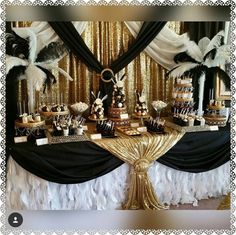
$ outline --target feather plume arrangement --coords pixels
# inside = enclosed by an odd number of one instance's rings
[[[23,59],[28,59],[29,53],[29,43],[27,39],[24,39],[17,35],[17,34],[13,32],[11,33],[6,33],[6,54],[12,56],[17,57]]]
[[[187,49],[186,52],[191,58],[198,62],[201,62],[203,59],[203,55],[200,48],[199,47],[194,41],[189,41],[187,45],[186,46]]]
[[[25,78],[27,81],[27,88],[29,109],[30,113],[34,111],[35,90],[40,90],[42,87],[44,92],[45,92],[46,87],[49,87],[56,82],[56,77],[49,71],[54,69],[59,71],[65,78],[69,80],[73,80],[69,74],[62,69],[57,66],[57,62],[67,54],[68,50],[62,42],[52,42],[47,45],[43,48],[37,53],[37,36],[32,28],[28,27],[29,28],[13,28],[13,33],[6,33],[6,73],[9,74],[16,67],[25,67],[25,69],[15,70],[14,75],[17,80]]]
[[[65,45],[61,42],[51,42],[40,51],[37,56],[36,61],[37,62],[46,62],[47,60],[47,63],[54,63],[62,58],[67,54],[68,54],[68,50]]]
[[[217,49],[221,47],[222,46],[224,42],[224,38],[225,34],[223,30],[219,32],[209,41],[208,45],[205,46],[204,53],[203,55],[205,56],[208,53],[215,48]]]
[[[189,41],[186,46],[187,50],[176,55],[175,54],[174,61],[179,65],[172,69],[167,73],[168,77],[179,77],[184,76],[190,72],[195,73],[200,76],[204,73],[207,74],[207,69],[211,69],[211,75],[215,76],[217,72],[225,75],[219,78],[228,86],[230,79],[228,75],[224,72],[220,72],[221,68],[220,67],[225,65],[225,64],[230,62],[230,45],[223,45],[224,37],[224,31],[221,31],[215,35],[211,41],[209,38],[205,37],[199,40],[198,45],[194,41]],[[206,76],[206,83],[212,83],[212,81],[216,79],[210,76]],[[195,75],[195,79],[198,79],[199,77]],[[216,71],[213,74],[212,71],[214,70]]]

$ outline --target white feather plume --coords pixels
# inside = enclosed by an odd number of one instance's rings
[[[203,37],[203,38],[199,40],[198,45],[202,53],[202,55],[203,55],[210,42],[210,39],[207,37]]]
[[[25,72],[25,73],[27,80],[27,86],[28,98],[28,102],[29,112],[34,112],[35,96],[35,90],[39,91],[43,85],[45,81],[46,77],[46,74],[40,69],[36,66],[32,64],[30,64],[27,68]]]
[[[37,45],[37,39],[35,34],[30,29],[29,32],[30,36],[29,47],[30,51],[29,52],[29,60],[30,62],[34,62],[36,59],[37,53],[36,55]]]
[[[28,61],[21,59],[17,57],[6,55],[6,74],[8,74],[11,69],[16,66],[26,66],[28,65]]]
[[[216,53],[214,61],[214,66],[225,65],[223,64],[230,63],[230,58],[231,54],[230,49],[230,45],[224,45],[220,47],[219,47]]]
[[[174,77],[172,78],[180,77],[187,71],[194,68],[200,64],[188,62],[184,62],[186,63],[182,63],[172,71],[169,73],[169,77]]]
[[[25,73],[27,77],[27,80],[31,80],[33,85],[35,89],[35,90],[39,91],[43,85],[45,81],[47,76],[46,75],[41,69],[36,66],[32,64],[30,64],[26,69]]]
[[[219,32],[218,32],[211,40],[206,49],[204,52],[204,56],[213,49],[216,48],[218,49],[221,45],[221,40],[223,36],[224,38],[225,34],[223,30]]]
[[[62,69],[58,67],[53,65],[41,64],[39,65],[46,69],[51,70],[56,70],[62,74],[63,75],[65,75],[63,76],[69,80],[69,81],[73,81],[73,79],[67,72]]]
[[[31,29],[27,28],[13,28],[13,31],[21,37],[25,39],[27,39],[28,37],[29,43],[29,58],[28,58],[30,62],[34,62],[36,58],[37,43],[37,39],[36,35]]]
[[[193,41],[189,41],[186,46],[187,54],[189,55],[194,59],[199,62],[201,62],[203,59],[203,55],[200,49],[197,44]]]

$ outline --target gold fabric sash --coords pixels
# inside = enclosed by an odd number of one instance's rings
[[[127,209],[169,209],[160,203],[155,193],[152,185],[149,179],[147,172],[149,168],[153,163],[156,160],[163,155],[173,146],[181,139],[184,134],[170,128],[166,128],[166,134],[154,134],[146,133],[139,136],[132,137],[119,133],[119,137],[112,139],[107,139],[95,140],[94,143],[107,150],[119,158],[132,166],[131,182],[128,199],[122,208]]]

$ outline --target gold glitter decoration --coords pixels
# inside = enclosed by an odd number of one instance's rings
[[[184,134],[170,128],[166,128],[166,134],[159,135],[155,134],[148,133],[144,133],[140,136],[128,136],[119,132],[119,136],[115,139],[107,139],[95,140],[94,143],[107,150],[119,158],[132,166],[131,180],[130,185],[128,198],[127,202],[123,206],[124,209],[150,209],[154,210],[167,209],[169,208],[161,204],[156,196],[152,185],[149,179],[147,172],[149,168],[153,163],[153,162],[159,158],[163,155],[181,139]]]

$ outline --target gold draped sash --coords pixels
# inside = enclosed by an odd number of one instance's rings
[[[127,202],[123,206],[124,209],[169,209],[160,203],[155,193],[152,185],[149,179],[147,172],[149,168],[153,163],[156,160],[163,155],[173,146],[181,139],[184,134],[170,128],[166,128],[166,134],[154,134],[146,133],[139,136],[132,137],[119,133],[119,137],[114,139],[107,139],[95,140],[94,143],[107,150],[119,158],[132,166],[131,183]]]

